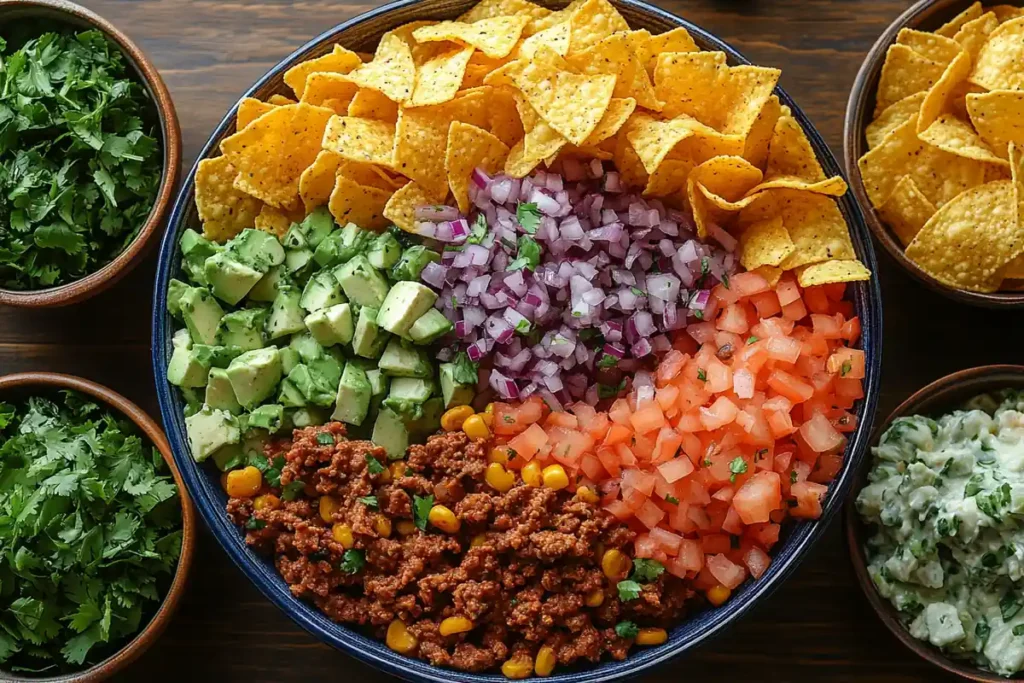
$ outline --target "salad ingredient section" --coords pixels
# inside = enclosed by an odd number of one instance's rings
[[[162,153],[156,126],[156,108],[125,57],[100,31],[34,34],[28,41],[24,36],[30,25],[6,24],[0,48],[0,197],[0,287],[15,290],[31,290],[66,284],[99,270],[120,254],[136,236],[150,213],[162,176]]]

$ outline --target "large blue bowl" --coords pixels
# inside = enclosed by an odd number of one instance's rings
[[[458,683],[507,681],[502,675],[475,675],[439,668],[396,654],[382,643],[332,621],[308,603],[295,599],[271,562],[250,550],[225,513],[226,498],[213,467],[198,467],[189,454],[184,424],[182,396],[167,384],[166,367],[171,351],[172,320],[166,312],[166,291],[169,280],[179,271],[178,237],[186,227],[200,228],[193,200],[195,170],[194,166],[179,193],[161,249],[154,298],[153,329],[153,366],[164,425],[178,465],[200,513],[225,551],[252,582],[293,620],[317,638],[379,669],[407,680],[421,682]],[[834,513],[840,509],[867,448],[875,413],[880,379],[882,318],[881,295],[877,278],[850,287],[855,308],[862,322],[862,344],[867,359],[865,398],[857,405],[858,427],[849,440],[843,470],[830,486],[821,519],[787,526],[769,569],[759,580],[746,582],[724,606],[694,615],[673,629],[667,642],[659,647],[636,649],[625,661],[575,668],[546,679],[555,683],[593,683],[621,680],[638,674],[698,646],[740,618],[790,575],[815,541],[821,537]],[[274,93],[288,93],[282,75],[292,64],[327,53],[335,42],[355,50],[371,52],[381,33],[413,20],[454,18],[476,3],[472,0],[401,0],[373,10],[328,30],[287,57],[251,87],[245,96],[265,99]],[[724,51],[733,65],[749,63],[739,52],[702,29],[674,15],[638,0],[612,0],[631,26],[660,33],[682,25],[702,49]],[[874,252],[860,209],[849,195],[838,201],[848,223],[857,255],[874,272],[877,268]],[[805,115],[780,87],[775,92],[803,126],[827,175],[842,174],[835,158]],[[234,131],[236,108],[231,109],[217,127],[198,158],[217,156],[219,142]],[[543,5],[565,5],[554,0],[543,1]]]

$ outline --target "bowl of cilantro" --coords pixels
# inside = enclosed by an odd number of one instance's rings
[[[142,259],[165,218],[180,173],[181,135],[171,97],[156,69],[136,45],[110,23],[90,11],[65,0],[11,0],[0,4],[0,295],[0,304],[28,307],[48,307],[74,304],[113,285]]]
[[[156,640],[167,625],[183,594],[196,540],[193,506],[160,427],[139,407],[109,389],[81,378],[51,373],[22,373],[0,377],[0,672],[0,681],[93,682],[108,678],[132,662]]]

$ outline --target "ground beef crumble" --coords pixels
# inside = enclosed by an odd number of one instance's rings
[[[678,621],[692,592],[682,581],[666,573],[644,586],[639,598],[622,602],[599,566],[602,551],[609,549],[631,550],[634,532],[599,507],[568,492],[529,487],[521,482],[502,495],[484,483],[488,444],[484,441],[472,442],[463,432],[442,433],[408,449],[404,477],[376,467],[389,464],[384,450],[368,441],[346,441],[344,424],[336,423],[293,431],[292,438],[274,440],[266,446],[267,462],[281,462],[280,485],[260,491],[276,496],[275,504],[257,509],[253,499],[230,498],[227,513],[245,532],[248,545],[273,556],[277,568],[295,596],[312,602],[334,621],[359,626],[383,640],[390,621],[401,618],[419,641],[418,656],[435,665],[476,672],[494,669],[511,656],[524,653],[533,656],[543,644],[554,648],[560,665],[625,658],[633,641],[617,636],[614,625],[626,619],[642,626],[667,627]],[[454,511],[462,525],[456,535],[430,527],[403,535],[414,519],[414,497],[430,497]],[[347,523],[365,563],[355,574],[342,571],[346,548],[332,536],[332,523]],[[438,624],[451,615],[471,619],[475,627],[469,632],[442,637]],[[330,496],[338,503],[330,523],[320,518],[319,497]],[[586,607],[585,596],[600,588],[606,597],[599,607]],[[391,534],[382,538],[376,523],[379,515],[390,520]],[[365,501],[375,496],[376,509]]]

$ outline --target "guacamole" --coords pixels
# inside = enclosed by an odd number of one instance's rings
[[[1024,450],[1024,393],[1005,392],[976,398],[963,408],[934,420],[920,415],[896,419],[873,450],[874,462],[867,485],[855,500],[861,518],[874,529],[866,545],[869,573],[880,594],[896,607],[913,637],[927,641],[954,657],[972,660],[977,665],[1008,677],[1024,669]]]

